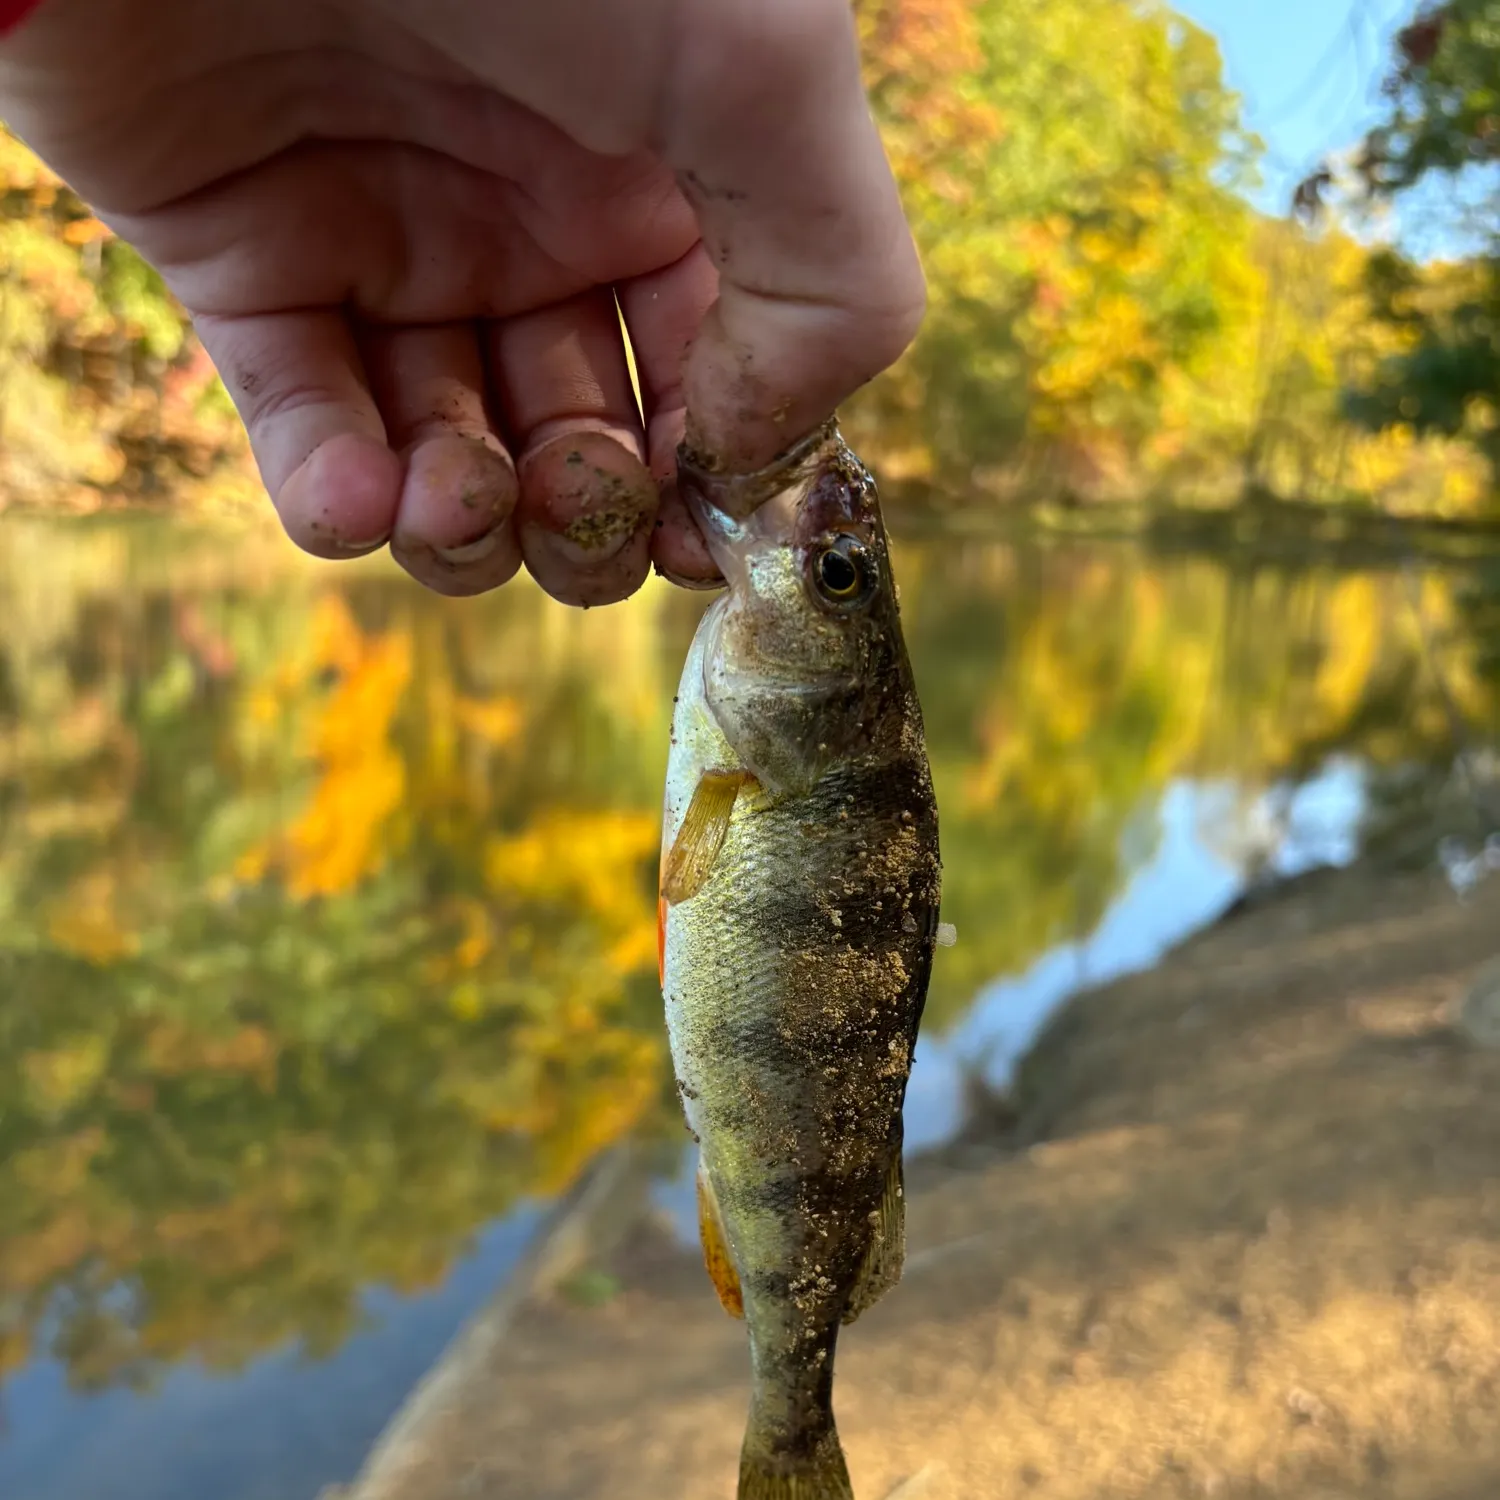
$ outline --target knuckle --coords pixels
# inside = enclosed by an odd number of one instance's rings
[[[854,364],[884,369],[900,358],[918,335],[926,318],[928,286],[914,251],[871,271],[864,283],[865,295],[845,308],[844,334]]]
[[[259,365],[238,371],[236,400],[240,405],[246,425],[254,434],[270,428],[307,409],[333,404],[333,397],[326,387],[308,379],[294,368],[278,368]]]
[[[303,350],[275,336],[275,330],[252,330],[237,320],[195,319],[200,337],[252,437],[305,409],[333,404],[337,400],[326,381],[318,379]]]
[[[892,279],[884,315],[877,323],[876,337],[886,339],[893,359],[899,356],[918,334],[925,319],[927,307],[927,284],[918,265],[909,271],[902,271]]]

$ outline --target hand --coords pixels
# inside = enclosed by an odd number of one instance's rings
[[[349,556],[386,545],[417,579],[448,594],[478,593],[506,581],[523,562],[545,590],[565,602],[594,605],[623,598],[642,583],[651,561],[680,582],[712,581],[716,572],[671,483],[688,412],[694,445],[733,470],[762,465],[903,352],[922,316],[923,278],[863,90],[846,0],[123,0],[47,0],[0,48],[0,109],[14,129],[160,271],[189,312],[245,421],[262,475],[290,537],[320,557]],[[631,391],[616,294],[639,366],[645,424]]]

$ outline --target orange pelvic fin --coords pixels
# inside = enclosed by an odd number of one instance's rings
[[[706,1268],[726,1312],[736,1318],[744,1318],[743,1297],[738,1275],[731,1257],[714,1190],[701,1161],[697,1173],[697,1194],[700,1232]]]

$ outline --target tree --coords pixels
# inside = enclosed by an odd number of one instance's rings
[[[212,366],[192,335],[189,322],[154,270],[99,222],[82,202],[15,137],[0,127],[0,489],[6,497],[49,505],[96,506],[104,495],[191,501],[212,493],[221,500],[242,502],[259,493],[242,428]]]
[[[1020,475],[1105,467],[1158,431],[1172,379],[1207,354],[1223,324],[1226,300],[1242,294],[1254,274],[1245,256],[1249,211],[1233,192],[1254,144],[1239,128],[1236,102],[1220,82],[1217,52],[1208,36],[1159,5],[1131,6],[1116,0],[985,0],[973,5],[886,0],[861,8],[873,97],[924,253],[933,293],[928,326],[915,351],[860,411],[860,426],[908,472],[959,491],[1022,463]]]
[[[1404,347],[1351,389],[1345,406],[1353,419],[1367,427],[1471,437],[1495,466],[1500,464],[1500,239],[1496,239],[1500,191],[1500,0],[1454,0],[1428,10],[1397,36],[1397,65],[1385,85],[1390,117],[1367,136],[1357,166],[1371,197],[1389,199],[1437,182],[1475,184],[1489,250],[1470,262],[1425,273],[1392,251],[1373,257],[1369,267],[1369,290],[1379,319],[1400,334]]]

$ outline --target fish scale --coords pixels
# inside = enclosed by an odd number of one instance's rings
[[[682,488],[729,586],[704,614],[685,662],[674,715],[663,818],[662,978],[668,1030],[686,1120],[700,1146],[700,1217],[707,1266],[726,1308],[747,1319],[752,1385],[739,1482],[740,1500],[849,1500],[852,1494],[831,1406],[838,1331],[895,1284],[902,1258],[901,1108],[932,961],[940,882],[936,812],[917,705],[873,483],[830,427],[764,480],[755,504],[684,462]]]

